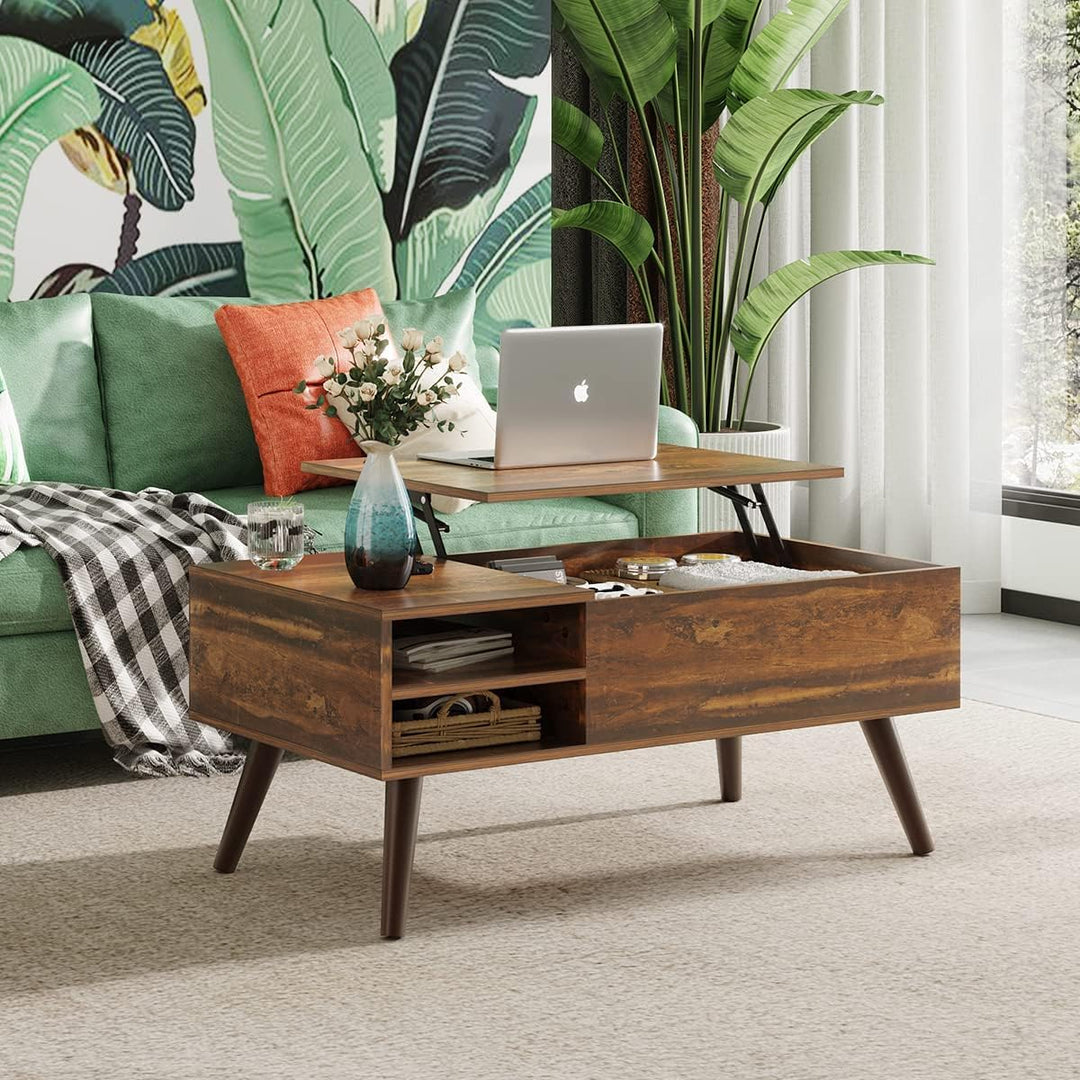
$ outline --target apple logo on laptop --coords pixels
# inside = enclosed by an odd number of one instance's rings
[[[575,387],[573,392],[575,401],[579,403],[584,403],[588,401],[589,391],[587,380],[583,378],[582,382]]]

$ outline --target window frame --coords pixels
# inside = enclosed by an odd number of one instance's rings
[[[1002,514],[1006,516],[1053,523],[1080,526],[1080,494],[1035,488],[1005,485],[1003,489]]]

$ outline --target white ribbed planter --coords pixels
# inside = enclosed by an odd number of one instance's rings
[[[790,459],[791,430],[776,424],[747,421],[743,430],[700,434],[700,447],[748,455]],[[699,529],[703,532],[738,531],[740,526],[730,500],[702,488],[699,497]],[[791,483],[774,483],[766,486],[765,491],[781,534],[787,537],[790,531],[791,501]],[[756,532],[765,533],[766,529],[759,513],[752,510],[751,518]],[[749,489],[742,489],[744,494],[750,495]]]

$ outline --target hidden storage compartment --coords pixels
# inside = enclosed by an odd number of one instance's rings
[[[588,744],[660,742],[725,735],[767,724],[787,727],[946,709],[959,705],[959,574],[958,569],[801,541],[785,541],[785,564],[803,570],[853,570],[855,576],[665,592],[659,595],[586,602],[587,644]],[[689,552],[722,552],[752,557],[743,534],[728,532],[674,537],[630,539],[544,548],[563,559],[568,575],[612,567],[620,556],[665,555],[677,558]],[[768,537],[759,537],[761,561],[781,563]],[[487,561],[491,552],[468,558]]]

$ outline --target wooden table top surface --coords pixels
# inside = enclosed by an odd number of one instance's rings
[[[439,462],[409,460],[398,465],[407,487],[411,492],[449,496],[485,503],[509,502],[530,499],[602,495],[843,477],[844,470],[840,467],[729,453],[721,451],[662,444],[654,461],[647,461],[490,470]],[[304,462],[301,470],[311,474],[355,480],[363,468],[363,457]]]
[[[299,566],[287,572],[261,571],[247,561],[202,564],[191,568],[190,575],[224,578],[232,583],[264,593],[268,590],[286,594],[302,594],[307,602],[347,605],[361,615],[388,622],[404,619],[433,618],[484,610],[517,609],[589,602],[594,594],[569,586],[455,561],[436,560],[434,574],[413,577],[405,590],[363,591],[354,587],[340,552],[306,556]]]

